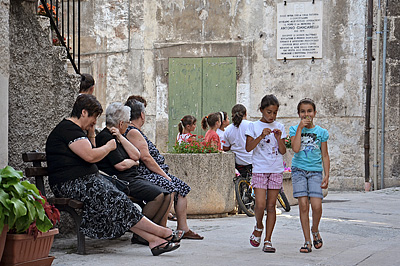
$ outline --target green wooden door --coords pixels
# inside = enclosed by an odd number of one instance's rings
[[[189,114],[194,115],[197,119],[197,127],[194,134],[203,135],[206,133],[201,128],[201,121],[202,117],[212,112],[225,111],[230,114],[231,109],[236,103],[236,57],[221,57],[219,58],[169,58],[169,94],[168,98],[169,102],[169,122],[168,137],[169,141],[168,148],[171,149],[175,142],[178,131],[178,123],[182,117]]]

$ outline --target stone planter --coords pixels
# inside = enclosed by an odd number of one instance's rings
[[[235,209],[235,195],[233,179],[235,175],[235,161],[233,153],[188,154],[179,154],[170,153],[164,154],[166,162],[170,168],[169,172],[186,182],[191,188],[191,192],[187,195],[188,201],[188,207],[187,211],[188,215],[218,215],[230,213]]]
[[[283,182],[282,187],[283,185],[283,190],[288,200],[290,205],[297,205],[298,203],[297,199],[293,197],[293,189],[292,184],[291,173],[289,172],[284,172],[283,175]],[[277,206],[280,207],[279,203],[277,201]]]
[[[39,235],[35,241],[32,235],[24,234],[7,234],[6,242],[4,251],[3,256],[0,263],[0,266],[23,265],[51,265],[54,257],[49,257],[49,254],[55,235],[58,234],[58,229],[53,229]]]

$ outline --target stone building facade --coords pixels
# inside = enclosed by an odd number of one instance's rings
[[[141,1],[100,1],[88,1],[85,8],[89,15],[85,19],[84,61],[97,79],[96,94],[105,105],[115,101],[124,101],[130,94],[141,94],[148,99],[146,131],[162,151],[166,150],[168,138],[166,134],[168,127],[168,92],[169,86],[168,57],[217,57],[232,56],[237,57],[237,102],[245,105],[248,109],[251,121],[259,118],[258,104],[264,94],[275,94],[280,101],[279,120],[285,124],[287,129],[298,122],[296,107],[299,100],[305,97],[313,98],[317,104],[318,112],[316,123],[328,129],[330,133],[329,149],[331,158],[331,189],[362,189],[364,182],[363,143],[365,104],[365,41],[366,7],[365,1],[323,1],[323,57],[313,62],[309,59],[299,60],[290,60],[286,63],[276,59],[276,1],[214,1],[210,0],[198,1],[159,0]],[[399,178],[395,183],[400,184]]]
[[[315,123],[328,129],[330,134],[329,149],[331,160],[331,189],[350,190],[361,190],[364,186],[364,151],[366,55],[366,0],[347,1],[343,0],[323,1],[323,50],[321,59],[310,60],[306,59],[282,61],[277,59],[276,19],[277,1],[204,0],[200,1],[164,0],[95,0],[81,1],[82,11],[82,41],[81,72],[91,73],[96,79],[95,95],[105,107],[113,101],[124,101],[129,95],[140,94],[148,100],[147,119],[144,129],[160,150],[166,151],[168,139],[169,99],[170,80],[169,58],[180,58],[236,57],[236,102],[246,105],[251,120],[259,119],[258,105],[263,95],[274,94],[281,102],[277,120],[285,124],[287,130],[298,122],[296,107],[299,100],[307,96],[316,100],[318,113]],[[389,9],[388,57],[387,66],[387,109],[385,182],[386,186],[400,186],[399,167],[398,127],[399,113],[399,35],[397,30],[400,4],[392,3]],[[11,135],[23,129],[8,130]],[[64,96],[70,97],[66,85]],[[61,111],[54,111],[58,117],[62,117]],[[8,55],[0,48],[1,56]],[[307,0],[293,0],[292,2],[304,2]],[[15,68],[11,59],[10,69]],[[14,146],[8,151],[14,154]],[[24,92],[16,90],[15,95]],[[3,3],[1,11],[6,10]],[[10,96],[13,102],[16,96]],[[5,43],[1,40],[0,47]],[[23,78],[18,74],[18,80]]]

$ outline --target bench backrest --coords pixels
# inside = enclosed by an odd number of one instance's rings
[[[47,197],[46,194],[44,183],[44,176],[48,176],[47,167],[43,166],[42,163],[47,161],[46,160],[46,154],[43,152],[27,152],[22,154],[23,161],[26,162],[32,162],[34,166],[25,168],[25,173],[26,177],[34,177],[35,179],[36,185],[37,187],[41,192],[43,196]]]

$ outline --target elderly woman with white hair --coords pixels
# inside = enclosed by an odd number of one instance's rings
[[[159,225],[166,226],[166,218],[168,214],[171,198],[170,192],[160,187],[138,175],[137,167],[140,154],[137,148],[122,135],[126,130],[129,123],[130,115],[130,107],[125,106],[121,103],[116,102],[109,105],[106,110],[106,126],[96,137],[96,145],[99,147],[104,145],[112,139],[116,139],[117,143],[117,148],[112,151],[97,164],[100,170],[111,176],[115,176],[119,179],[127,182],[127,190],[124,191],[127,195],[146,202],[142,212],[148,218]],[[142,239],[134,235],[132,242],[143,243]],[[183,231],[177,231],[178,237],[183,237]]]

